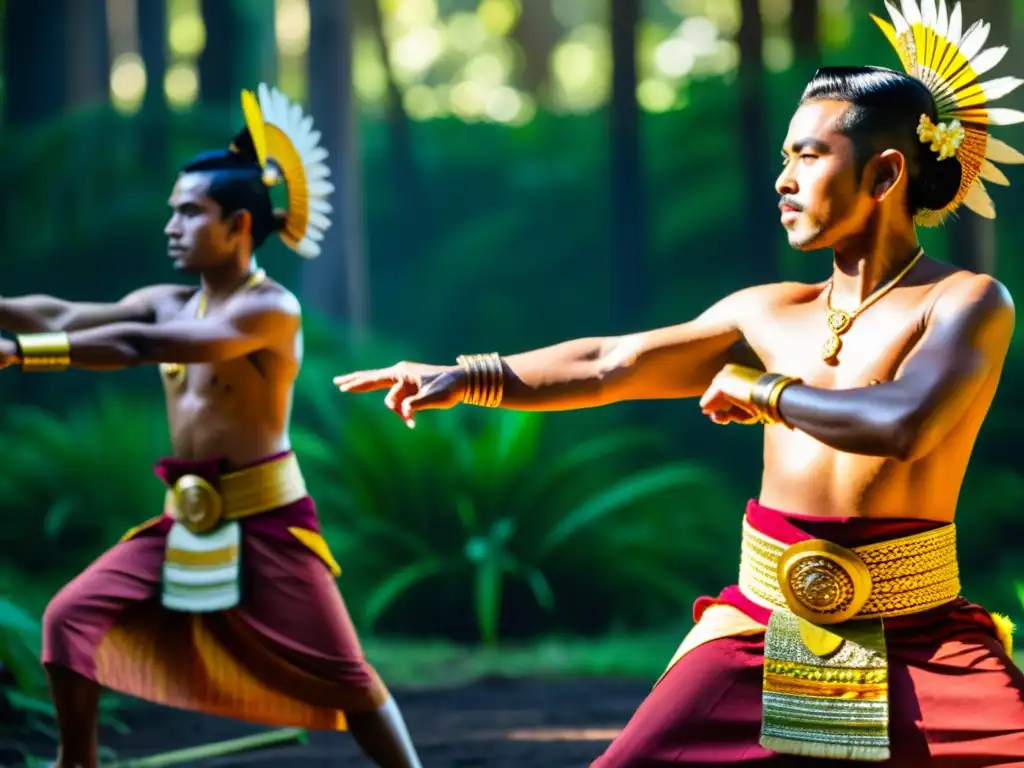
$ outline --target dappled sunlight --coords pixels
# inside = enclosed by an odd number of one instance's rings
[[[147,85],[146,72],[141,59],[137,53],[123,53],[115,61],[112,69],[110,84],[112,102],[118,110],[124,113],[131,113],[138,110],[142,103]]]

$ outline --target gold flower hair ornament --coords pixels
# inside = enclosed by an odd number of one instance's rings
[[[919,4],[914,0],[901,0],[899,12],[889,1],[884,2],[893,24],[871,15],[895,49],[907,74],[921,81],[930,90],[938,109],[938,126],[923,115],[917,135],[943,157],[956,156],[962,166],[961,185],[954,199],[943,210],[919,212],[914,221],[923,226],[936,226],[962,204],[983,217],[995,218],[995,208],[982,180],[1007,186],[1009,181],[995,163],[1024,164],[1024,155],[988,133],[989,125],[1009,125],[1024,122],[1024,112],[1002,108],[990,108],[989,104],[1008,94],[1024,82],[1016,77],[1002,77],[981,82],[980,77],[998,64],[1006,54],[1006,46],[983,49],[992,25],[979,19],[963,31],[961,2],[955,3],[949,14],[945,0],[924,0]]]
[[[312,118],[275,88],[260,83],[257,96],[250,91],[243,91],[241,99],[246,125],[263,172],[263,181],[268,187],[283,182],[287,189],[287,208],[280,236],[285,243],[303,257],[313,259],[321,254],[320,243],[331,224],[332,207],[326,198],[334,191],[334,185],[327,180],[331,171],[324,161],[329,153],[319,145],[321,133],[313,129]]]
[[[922,114],[917,129],[917,134],[921,142],[929,145],[929,149],[938,154],[938,161],[945,160],[955,156],[965,137],[965,132],[959,121],[954,119],[949,124],[944,123],[934,124],[926,114]]]

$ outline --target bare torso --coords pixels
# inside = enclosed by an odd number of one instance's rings
[[[211,364],[189,364],[183,377],[171,377],[161,371],[167,406],[168,421],[174,454],[177,458],[194,459],[225,457],[230,467],[241,467],[290,448],[288,433],[294,385],[302,360],[302,339],[301,332],[280,348],[264,349],[244,357]],[[156,323],[166,322],[180,317],[195,318],[199,309],[199,292],[178,290],[156,302]],[[282,287],[268,280],[250,291],[278,292],[284,298],[295,300]],[[210,306],[205,317],[212,320],[228,305]],[[238,294],[226,301],[239,300]]]
[[[776,425],[765,428],[764,467],[760,500],[766,506],[802,514],[874,517],[918,517],[943,521],[953,520],[960,489],[974,443],[995,393],[1002,365],[994,369],[974,402],[938,447],[926,455],[910,462],[840,452],[799,431]],[[768,369],[799,377],[810,386],[832,389],[854,388],[892,380],[924,331],[928,312],[943,289],[970,275],[937,262],[923,260],[916,276],[860,315],[844,335],[838,366],[830,366],[822,360],[820,350],[828,335],[825,285],[782,284],[778,287],[772,307],[742,328],[746,341]]]

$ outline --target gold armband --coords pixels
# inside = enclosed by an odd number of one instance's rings
[[[21,335],[17,336],[17,342],[22,358],[21,367],[24,372],[33,372],[64,371],[70,366],[70,346],[68,334],[64,331],[54,333],[40,333]]]
[[[466,374],[466,386],[462,403],[492,408],[500,406],[503,396],[504,374],[503,365],[500,357],[496,352],[485,355],[462,355],[457,358],[457,362]]]
[[[755,381],[751,391],[751,404],[755,406],[761,416],[762,422],[767,425],[776,424],[785,424],[778,411],[778,401],[785,388],[792,384],[801,383],[801,379],[776,373],[765,373]]]

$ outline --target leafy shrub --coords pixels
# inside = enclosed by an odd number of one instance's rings
[[[667,461],[655,431],[618,426],[563,447],[551,438],[558,415],[464,409],[422,414],[410,432],[374,395],[338,395],[329,385],[331,375],[349,367],[329,369],[329,357],[308,363],[297,398],[318,415],[295,425],[292,439],[320,508],[325,534],[346,571],[341,585],[366,626],[394,633],[439,634],[494,643],[501,634],[528,634],[543,630],[595,632],[619,622],[631,625],[688,614],[688,603],[710,578],[732,578],[740,508],[716,472],[692,460]],[[729,552],[725,568],[717,554]]]
[[[6,761],[16,753],[23,763],[30,763],[33,752],[46,748],[41,746],[53,742],[57,735],[55,713],[49,697],[45,675],[39,659],[41,629],[38,621],[8,598],[0,595],[0,745],[0,760]],[[125,733],[126,728],[117,715],[127,702],[124,698],[112,696],[103,696],[100,703],[100,725]]]

